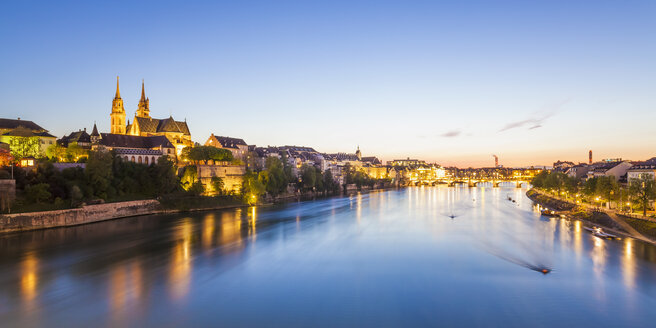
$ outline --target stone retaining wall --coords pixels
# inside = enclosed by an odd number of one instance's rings
[[[76,225],[124,217],[143,215],[161,212],[162,209],[159,202],[155,200],[142,200],[138,201],[133,201],[92,205],[85,206],[80,208],[42,212],[21,213],[0,215],[0,232],[22,231]]]

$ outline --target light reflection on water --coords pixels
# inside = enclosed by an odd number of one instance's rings
[[[580,221],[541,217],[524,194],[526,189],[458,186],[454,187],[421,187],[259,208],[255,207],[214,212],[129,218],[89,225],[0,236],[0,321],[5,326],[90,326],[187,326],[237,325],[322,326],[479,325],[540,326],[649,325],[656,317],[656,247],[628,238],[619,241],[599,239],[588,234]],[[545,276],[532,270],[544,266],[555,271]]]

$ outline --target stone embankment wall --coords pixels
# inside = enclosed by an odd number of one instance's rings
[[[76,225],[124,217],[143,215],[161,212],[162,210],[159,202],[155,200],[141,200],[139,201],[134,201],[93,205],[88,205],[80,208],[52,211],[10,214],[0,215],[0,232],[22,231]]]
[[[217,162],[213,165],[198,165],[200,180],[204,185],[209,186],[211,182],[212,177],[219,177],[223,179],[224,185],[224,189],[228,191],[238,191],[241,187],[243,175],[246,173],[246,167],[243,165],[239,165],[223,164],[226,162]]]

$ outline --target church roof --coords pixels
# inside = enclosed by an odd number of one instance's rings
[[[360,161],[373,164],[378,165],[383,163],[377,158],[378,157],[372,156],[370,157],[362,157],[362,160]]]
[[[100,133],[99,135],[98,130],[96,124],[94,123],[93,129],[91,135],[89,136],[100,136]]]
[[[102,133],[101,136],[100,144],[107,147],[126,148],[138,148],[151,149],[160,147],[167,148],[175,148],[165,136],[150,136],[146,137],[116,134]]]
[[[136,123],[139,127],[141,132],[148,133],[173,132],[182,133],[185,135],[190,135],[190,131],[186,122],[176,121],[171,117],[166,119],[157,119],[142,117],[135,117],[132,126]]]

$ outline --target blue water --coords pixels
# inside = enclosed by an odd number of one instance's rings
[[[633,239],[603,240],[586,233],[581,222],[541,217],[521,188],[420,187],[273,206],[220,211],[136,217],[81,226],[5,235],[0,235],[0,326],[131,327],[215,326],[320,327],[414,327],[419,326],[470,327],[653,327],[656,323],[656,248]],[[553,271],[546,275],[536,271],[545,268]]]

